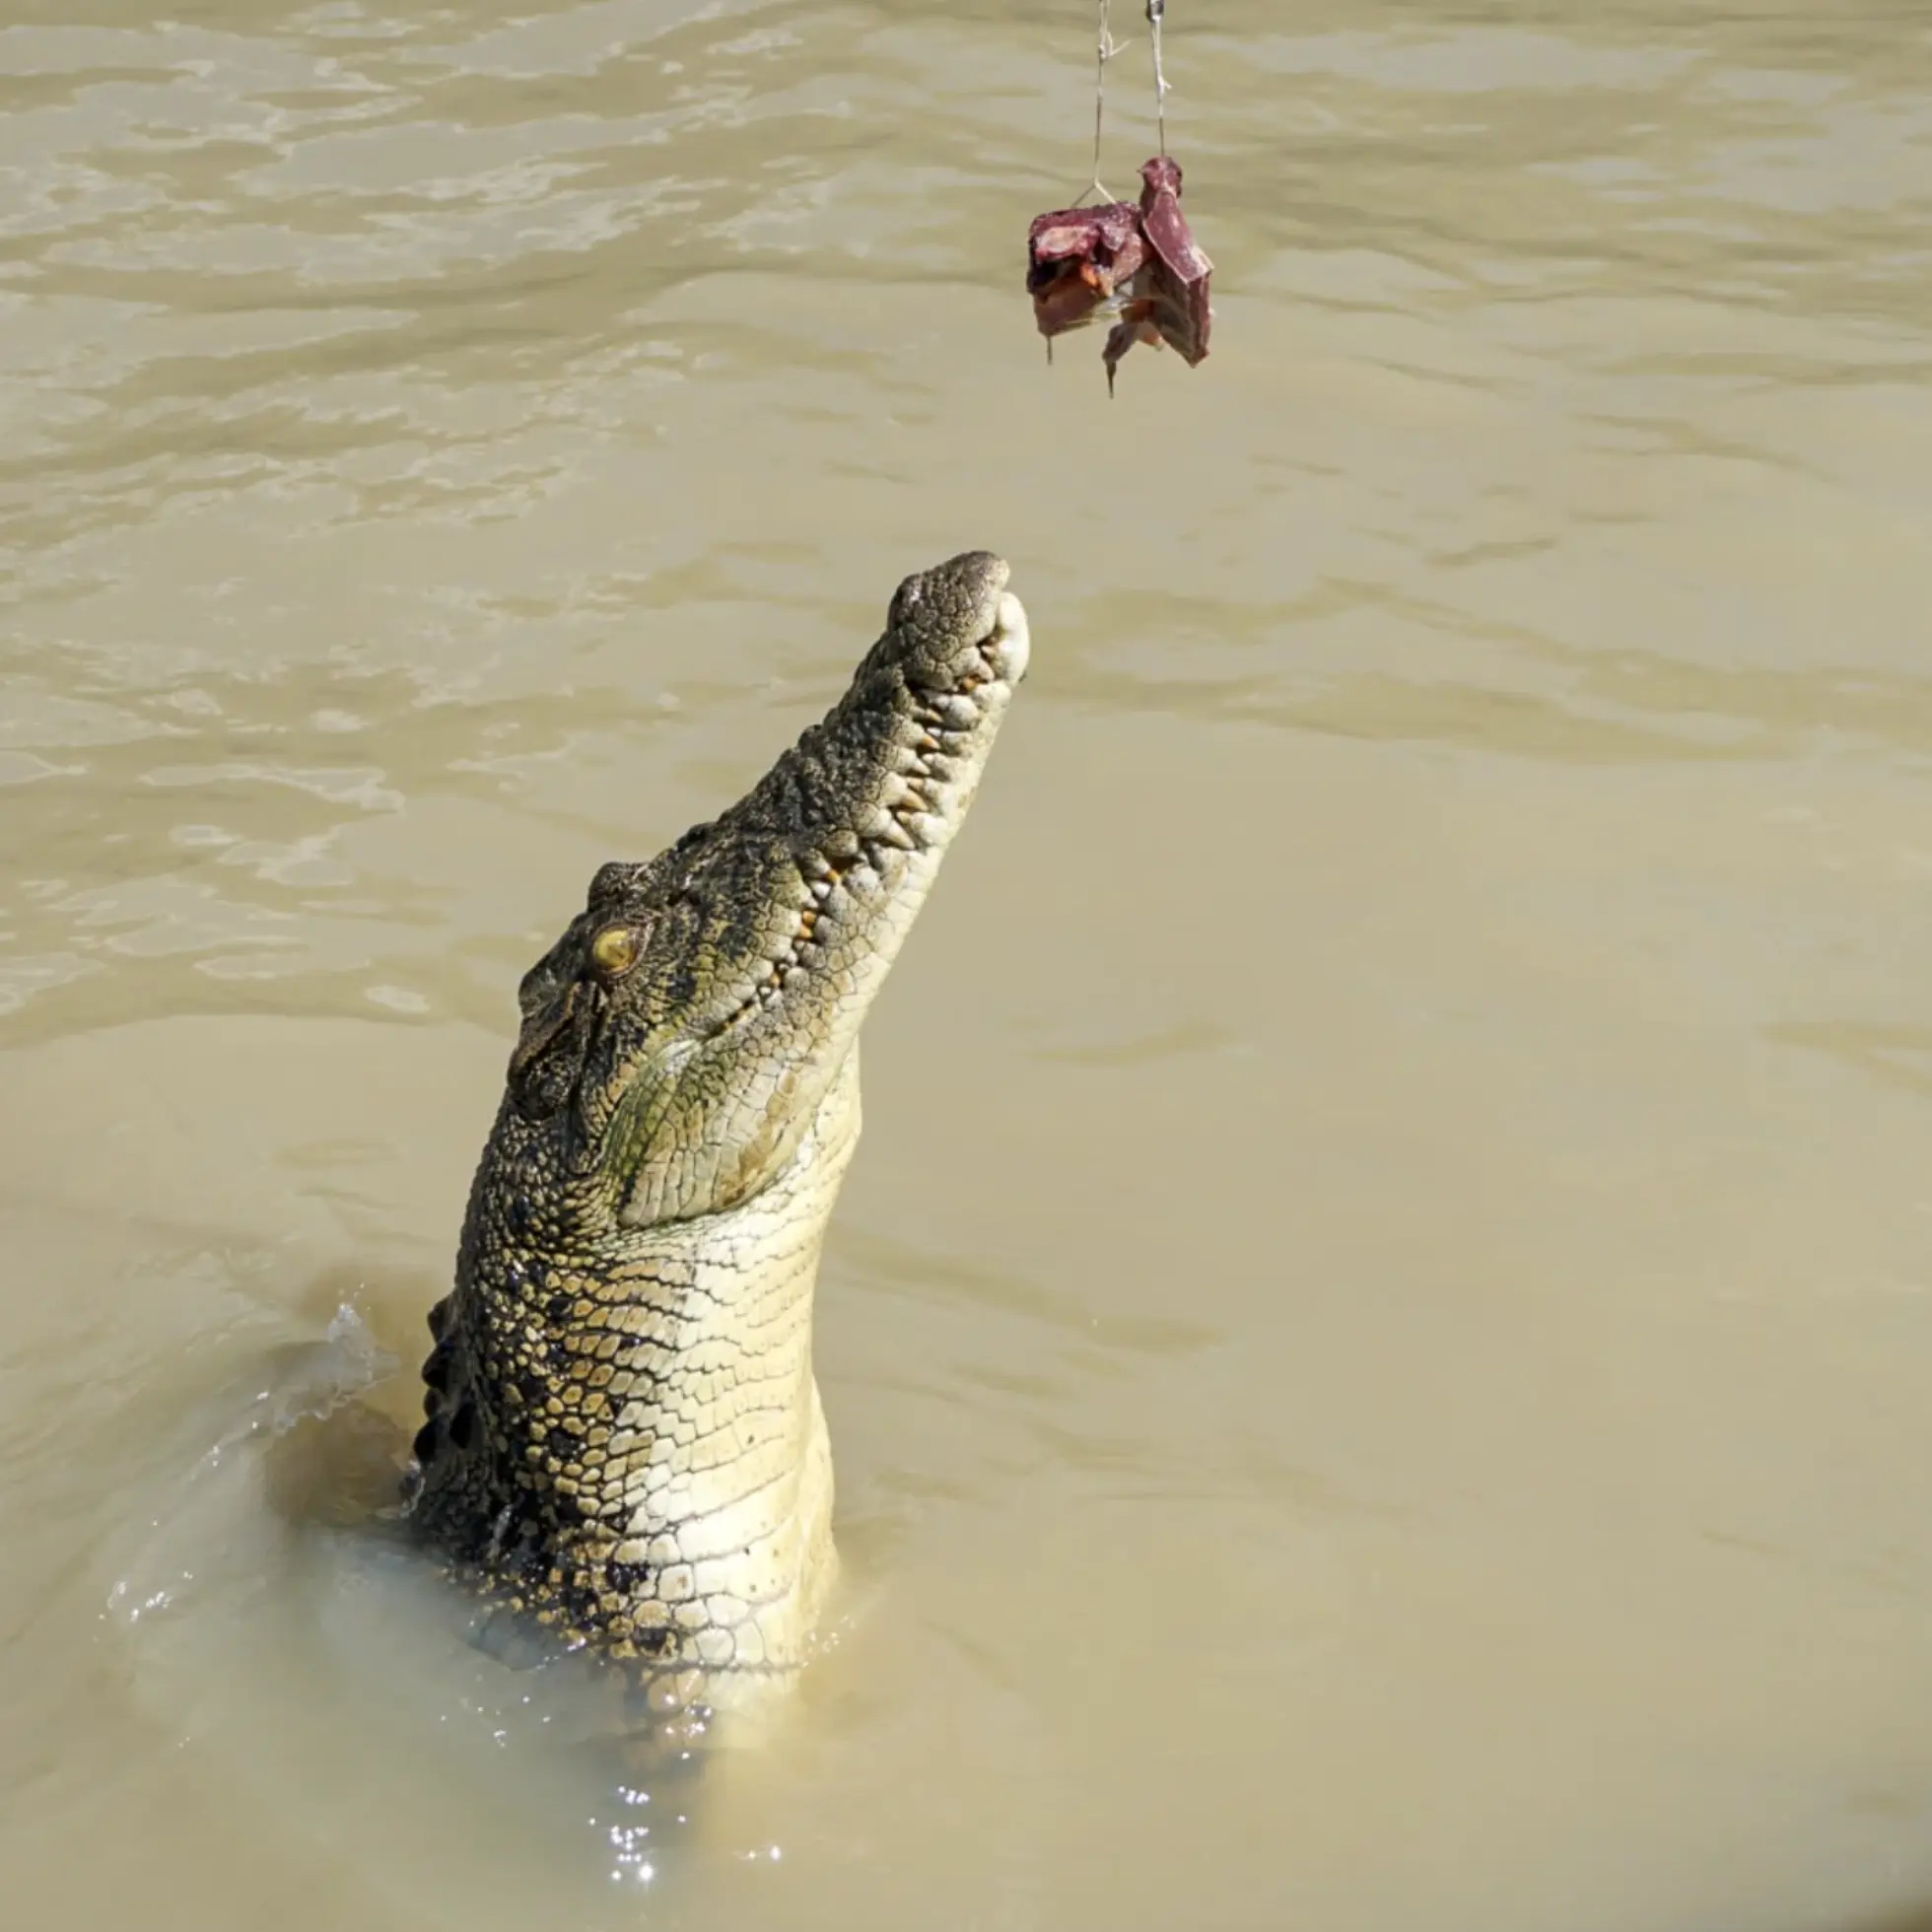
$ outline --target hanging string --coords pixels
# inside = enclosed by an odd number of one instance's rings
[[[1091,182],[1073,205],[1082,204],[1090,193],[1108,202],[1114,198],[1101,181],[1099,170],[1104,128],[1105,74],[1107,65],[1132,42],[1114,40],[1110,28],[1110,0],[1097,0],[1094,141]],[[1164,107],[1166,96],[1171,90],[1164,71],[1162,39],[1165,0],[1145,0],[1145,14],[1150,30],[1158,150],[1163,158],[1166,154]]]
[[[1165,0],[1146,0],[1145,12],[1150,31],[1159,153],[1164,158],[1166,154],[1164,104],[1169,85],[1164,74],[1161,34]]]
[[[1115,41],[1111,35],[1109,18],[1109,0],[1098,0],[1094,135],[1094,147],[1091,183],[1074,205],[1084,201],[1088,194],[1096,194],[1105,202],[1114,198],[1101,182],[1099,172],[1104,118],[1104,93],[1106,65],[1121,52],[1127,43]]]

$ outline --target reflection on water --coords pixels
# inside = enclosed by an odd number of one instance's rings
[[[1086,179],[1091,14],[747,0],[545,0],[533,10],[210,0],[162,20],[112,0],[19,0],[0,28],[0,1880],[22,1925],[388,1927],[1318,1925],[1333,1932],[1907,1932],[1932,1895],[1932,1461],[1923,1452],[1932,1229],[1927,447],[1932,431],[1932,39],[1906,0],[1836,6],[1176,6],[1168,11],[1169,129],[1217,284],[1214,355],[1196,372],[1151,355],[1111,406],[1084,337],[1049,371],[1020,287],[1024,224]],[[389,1470],[509,1043],[514,985],[609,856],[643,856],[730,797],[842,682],[899,576],[970,543],[1010,555],[1039,648],[974,822],[868,1030],[867,1137],[829,1244],[818,1332],[850,1585],[831,1643],[771,1739],[703,1773],[699,1832],[648,1887],[595,1679],[496,1653],[383,1531]],[[1138,48],[1111,89],[1119,177],[1149,143]]]

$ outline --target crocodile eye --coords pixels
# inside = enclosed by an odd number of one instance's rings
[[[592,964],[599,974],[613,979],[629,970],[637,961],[640,949],[638,936],[629,928],[614,926],[602,930],[590,942],[589,953]]]

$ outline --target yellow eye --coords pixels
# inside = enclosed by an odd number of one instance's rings
[[[591,961],[599,973],[611,978],[624,973],[636,963],[640,951],[637,935],[627,928],[614,926],[603,930],[592,940],[589,947]]]

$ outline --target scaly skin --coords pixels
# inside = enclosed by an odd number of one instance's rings
[[[503,1101],[472,1187],[452,1292],[432,1311],[425,1413],[405,1492],[413,1529],[489,1598],[572,1642],[642,1660],[655,1708],[671,1711],[799,1664],[833,1573],[831,1455],[810,1359],[812,1296],[822,1235],[860,1131],[857,1034],[971,800],[1028,652],[1026,621],[1000,559],[972,552],[905,582],[845,697],[736,804],[646,864],[607,863],[591,882],[586,909],[521,983],[522,1024]]]

